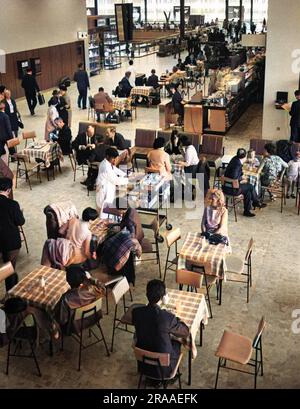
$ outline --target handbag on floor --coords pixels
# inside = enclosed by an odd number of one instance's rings
[[[45,99],[43,94],[39,93],[38,94],[38,99],[39,105],[44,105],[45,103]]]

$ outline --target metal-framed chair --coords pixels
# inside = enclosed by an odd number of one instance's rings
[[[36,356],[35,351],[34,351],[37,343],[38,337],[38,329],[34,315],[30,314],[25,317],[20,324],[19,328],[15,334],[9,339],[7,355],[6,370],[6,376],[9,372],[10,357],[27,358],[33,359],[39,376],[40,377],[42,376]],[[30,350],[30,354],[21,353],[21,350],[26,342],[28,343]],[[15,346],[13,353],[11,351],[13,343]]]
[[[286,173],[287,168],[285,168],[281,171],[280,175],[275,182],[268,186],[261,186],[262,192],[262,200],[264,200],[266,191],[268,192],[270,196],[275,196],[281,200],[281,213],[283,213],[283,208],[286,204],[286,183],[285,179]]]
[[[238,205],[244,201],[243,195],[238,193],[234,194],[235,193],[229,194],[228,191],[224,192],[224,188],[228,188],[233,191],[231,192],[238,191],[240,186],[238,180],[231,179],[224,176],[222,176],[221,179],[222,189],[224,193],[225,197],[226,205],[226,207],[229,211],[233,209],[234,210],[235,222],[237,222],[237,213],[236,209]]]
[[[86,164],[78,165],[77,159],[76,156],[76,152],[77,151],[73,150],[72,159],[73,157],[73,167],[72,165],[74,176],[73,180],[75,183],[76,179],[76,175],[78,170],[80,169],[82,170],[82,174],[83,176],[85,175],[85,171],[88,172],[88,165]]]
[[[257,383],[257,377],[259,373],[263,377],[263,365],[262,342],[262,335],[266,325],[265,317],[262,317],[258,327],[258,329],[253,341],[249,338],[242,335],[225,330],[222,337],[215,355],[219,358],[215,383],[215,390],[218,384],[219,372],[221,368],[232,370],[248,374],[254,376],[254,389],[256,389]],[[249,366],[254,367],[254,372],[247,371],[227,366],[227,361],[230,361],[243,367]],[[256,357],[252,358],[252,357],[254,352]]]
[[[21,238],[21,242],[24,242],[25,244],[27,254],[29,254],[28,244],[27,241],[26,236],[24,231],[23,226],[19,226],[19,229]]]
[[[163,280],[165,283],[166,275],[167,271],[170,270],[175,272],[177,271],[178,259],[179,255],[178,248],[178,242],[181,238],[181,232],[180,228],[177,228],[172,231],[168,233],[166,233],[165,237],[167,248],[167,253]],[[170,257],[170,253],[173,245],[174,245],[175,257],[173,258],[168,258]]]
[[[247,304],[249,301],[249,297],[250,287],[252,287],[252,256],[254,241],[252,237],[249,242],[247,251],[244,259],[241,258],[230,253],[226,258],[226,272],[225,270],[226,278],[226,282],[245,283],[247,288]],[[220,291],[219,303],[221,306],[222,296],[222,291]],[[238,279],[243,276],[247,278],[245,280]],[[246,273],[245,270],[245,265],[246,267]]]
[[[145,384],[144,386],[146,390],[147,385],[147,381],[152,380],[161,382],[164,389],[167,389],[168,384],[175,379],[178,379],[179,390],[182,388],[181,381],[180,364],[183,356],[182,352],[179,356],[175,367],[171,373],[169,377],[164,377],[163,367],[164,368],[170,367],[170,354],[164,353],[153,352],[134,347],[134,352],[136,359],[141,365],[139,365],[139,369],[140,375],[138,383],[138,388],[140,390],[143,378],[144,376],[145,380]],[[147,366],[154,366],[158,367],[159,377],[155,377],[147,375]]]
[[[160,227],[159,225],[158,218],[154,217],[150,226],[149,227],[153,232],[154,241],[150,241],[149,239],[145,238],[143,240],[141,244],[142,247],[142,262],[156,261],[158,265],[159,271],[159,277],[162,278],[161,267],[160,257],[159,244],[159,231]],[[143,255],[148,255],[150,254],[154,254],[156,258],[149,258],[143,259]],[[143,228],[148,228],[144,226],[143,226]]]
[[[75,310],[73,320],[71,324],[71,336],[79,345],[78,368],[79,372],[81,368],[81,363],[82,351],[98,343],[103,342],[106,350],[107,356],[111,356],[110,355],[104,335],[100,322],[100,320],[102,317],[102,298],[98,298],[95,302],[80,307]],[[85,330],[89,330],[89,339],[93,334],[95,341],[88,344],[83,344],[83,334]],[[93,328],[97,327],[100,333],[101,338],[96,334]],[[64,336],[62,333],[61,343],[62,351],[63,349],[63,344]]]
[[[7,145],[8,149],[10,149],[14,148],[20,144],[20,142],[19,138],[13,138],[7,141]],[[9,153],[9,162],[16,159],[16,152],[12,153],[14,154]]]
[[[95,121],[95,114],[96,116],[95,107],[95,101],[93,97],[91,96],[89,96],[88,99],[89,102],[88,107],[88,121],[90,120],[90,116],[92,120]]]
[[[18,180],[24,176],[26,181],[29,185],[31,191],[32,187],[30,181],[30,177],[36,174],[38,179],[41,184],[41,181],[42,183],[40,169],[41,171],[41,163],[31,163],[27,155],[26,155],[18,153],[16,155],[17,162],[16,181],[16,189]]]
[[[24,141],[25,141],[25,149],[27,146],[29,138],[30,139],[32,139],[33,143],[36,138],[37,138],[36,133],[35,131],[25,131],[27,132],[22,132],[22,136]]]

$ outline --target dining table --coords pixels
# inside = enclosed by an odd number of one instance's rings
[[[34,142],[20,152],[22,154],[28,156],[29,160],[34,160],[38,159],[43,161],[45,164],[45,168],[49,168],[54,161],[58,160],[63,162],[64,158],[60,145],[56,142],[49,142],[41,141],[39,142]]]

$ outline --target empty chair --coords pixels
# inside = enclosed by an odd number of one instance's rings
[[[22,136],[24,141],[25,141],[25,149],[27,146],[28,140],[31,139],[34,143],[34,139],[35,140],[37,136],[36,137],[36,132],[34,131],[29,131],[25,132],[22,132]]]
[[[95,101],[93,97],[91,96],[88,97],[89,102],[88,111],[88,121],[90,120],[90,116],[92,120],[95,121]]]
[[[21,238],[21,242],[24,242],[25,244],[26,250],[28,255],[29,253],[28,245],[26,237],[23,227],[24,226],[19,226],[19,229]]]
[[[146,129],[136,129],[135,142],[135,146],[133,149],[133,161],[135,164],[135,168],[138,169],[137,163],[137,159],[143,160],[147,161],[147,156],[149,152],[149,151],[153,149],[153,144],[156,137],[156,130]]]
[[[222,166],[222,162],[221,159],[224,154],[223,141],[223,136],[215,135],[208,135],[204,134],[202,138],[202,144],[200,150],[200,159],[205,156],[208,162],[209,166],[213,167],[217,169],[220,166]]]
[[[142,248],[142,262],[156,261],[158,265],[159,271],[159,275],[160,279],[162,277],[161,270],[160,256],[159,245],[159,227],[158,218],[154,217],[151,224],[148,226],[143,225],[142,224],[143,228],[148,228],[152,230],[153,232],[153,241],[148,240],[150,239],[144,238],[141,244]],[[156,256],[153,258],[143,258],[144,255],[150,255],[148,254],[152,254]]]
[[[172,231],[166,234],[165,238],[167,247],[167,253],[165,267],[163,281],[165,282],[167,270],[171,270],[175,272],[177,269],[179,252],[178,254],[178,241],[180,240],[181,236],[181,231],[178,227]],[[170,259],[170,254],[174,245],[174,257]]]
[[[180,354],[176,365],[169,377],[165,378],[164,376],[163,369],[170,366],[170,354],[166,353],[161,353],[148,351],[135,347],[134,346],[134,351],[136,359],[140,363],[139,368],[140,376],[138,384],[138,389],[140,389],[142,382],[144,376],[145,380],[145,388],[146,390],[148,380],[153,380],[158,381],[162,383],[164,389],[166,389],[169,383],[175,379],[178,379],[179,389],[181,389],[181,375],[179,367],[183,356],[182,352],[181,354]],[[159,369],[160,376],[156,378],[152,376],[147,375],[147,366],[149,369],[149,366],[157,366]]]
[[[226,257],[226,282],[230,282],[245,283],[247,290],[247,304],[249,301],[249,297],[250,287],[252,287],[252,254],[254,241],[252,237],[249,242],[247,251],[244,259],[237,256],[231,254]],[[221,305],[222,294],[220,294],[220,303]],[[242,277],[246,277],[245,280],[241,280]],[[244,270],[246,266],[246,271]]]
[[[14,148],[20,144],[20,142],[19,138],[13,138],[7,141],[7,147],[10,149]],[[10,152],[9,157],[10,160],[15,160],[16,153],[14,152],[12,155]]]
[[[263,154],[265,150],[265,148],[264,148],[267,143],[271,143],[274,141],[270,140],[262,139],[257,139],[253,138],[251,139],[250,140],[250,149],[253,149],[255,152],[257,156],[263,156]]]
[[[36,175],[40,183],[42,183],[40,169],[41,171],[41,163],[31,163],[27,155],[26,155],[18,153],[16,155],[17,162],[16,183],[16,189],[18,180],[19,179],[25,176],[25,180],[29,185],[31,191],[32,189],[30,178],[35,175]]]
[[[259,373],[263,377],[263,365],[262,342],[262,334],[267,324],[263,316],[258,326],[258,329],[253,341],[249,338],[242,335],[225,330],[222,337],[215,355],[219,358],[215,384],[215,388],[217,388],[220,368],[246,373],[254,376],[254,387],[256,390],[257,382],[257,377]],[[230,361],[243,367],[248,366],[254,367],[254,372],[250,372],[240,369],[234,368],[227,366],[227,361]],[[256,357],[252,358],[252,357],[254,352]]]

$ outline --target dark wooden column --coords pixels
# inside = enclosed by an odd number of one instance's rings
[[[229,19],[229,0],[225,0],[225,17],[228,21]]]
[[[252,24],[253,20],[253,2],[254,4],[253,0],[251,0],[250,13],[250,24]]]
[[[242,22],[242,14],[243,0],[240,0],[240,10],[239,17]]]
[[[184,10],[185,4],[185,0],[180,0],[180,36],[182,40],[184,38],[185,30],[185,15]]]
[[[145,16],[144,20],[144,23],[147,24],[147,0],[144,0],[144,18]]]

